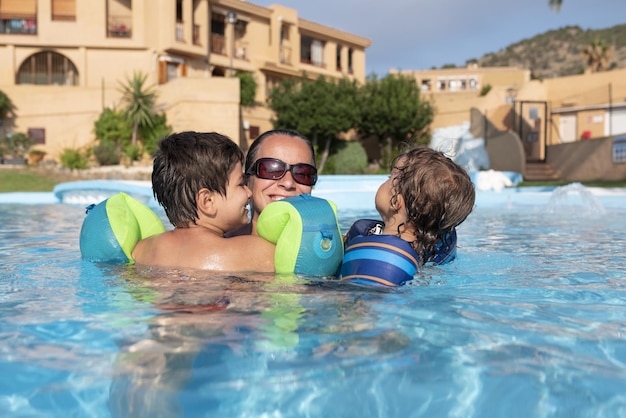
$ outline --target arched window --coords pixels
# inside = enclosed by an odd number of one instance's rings
[[[74,64],[66,57],[58,53],[51,51],[43,51],[30,56],[21,64],[17,74],[16,84],[56,85],[61,85],[74,86],[78,85],[78,72]]]

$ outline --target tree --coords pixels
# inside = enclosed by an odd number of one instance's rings
[[[319,168],[322,172],[324,163],[329,153],[331,142],[339,134],[347,131],[355,126],[358,117],[357,94],[357,83],[344,78],[338,81],[328,81],[321,76],[312,81],[303,77],[301,80],[284,80],[274,89],[270,93],[269,105],[276,115],[272,125],[277,129],[294,129],[311,139],[316,147],[322,139],[324,144],[322,149]]]
[[[562,0],[549,0],[549,6],[553,9],[557,11],[559,11],[562,5]]]
[[[599,72],[609,70],[614,54],[613,48],[605,41],[601,39],[595,39],[582,50],[582,58],[591,72]]]
[[[245,72],[239,72],[234,76],[240,79],[240,104],[243,106],[254,106],[257,86],[257,82],[254,78],[253,74]]]
[[[12,154],[13,152],[11,139],[5,136],[4,126],[4,122],[9,116],[15,112],[16,108],[8,96],[4,92],[0,90],[0,158],[6,153]]]
[[[377,139],[380,149],[381,163],[386,163],[386,159],[391,158],[392,148],[402,142],[427,143],[429,139],[428,128],[433,119],[434,110],[430,103],[420,98],[420,91],[414,79],[408,76],[389,74],[380,80],[374,73],[368,79],[366,84],[360,89],[358,101],[361,111],[357,128],[360,134],[365,137],[373,136]]]
[[[9,116],[15,112],[16,108],[10,99],[4,92],[0,90],[0,140],[3,140],[4,136],[4,122]],[[0,152],[1,157],[2,152]]]
[[[133,128],[132,133],[132,145],[136,147],[137,137],[139,127],[152,127],[154,124],[154,119],[155,115],[154,108],[157,96],[154,86],[145,88],[144,85],[147,79],[148,75],[140,72],[135,72],[132,78],[127,80],[127,84],[121,84],[122,101],[125,105],[124,110],[125,115],[132,121]]]
[[[4,92],[0,90],[0,122],[2,122],[11,114],[13,114],[16,108],[8,96]]]

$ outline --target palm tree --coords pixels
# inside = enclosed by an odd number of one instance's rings
[[[132,140],[132,145],[136,147],[137,135],[139,127],[154,127],[155,113],[154,108],[157,96],[154,86],[143,88],[148,76],[140,72],[134,72],[132,79],[127,79],[127,84],[121,85],[122,95],[122,102],[126,105],[123,110],[125,114],[133,123]]]
[[[605,71],[609,69],[613,58],[614,52],[612,47],[605,41],[601,39],[595,39],[582,50],[582,58],[591,72],[596,72]]]
[[[561,7],[562,3],[562,0],[549,0],[549,6],[553,9],[557,11],[559,11]]]

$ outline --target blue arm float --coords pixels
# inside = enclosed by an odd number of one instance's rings
[[[150,236],[164,232],[165,228],[158,215],[146,206],[135,199],[121,192],[97,204],[87,208],[87,215],[83,222],[80,233],[80,250],[83,259],[92,262],[123,263],[134,263],[131,254],[137,242]]]
[[[330,201],[312,196],[308,194],[303,194],[269,204],[261,213],[257,222],[257,229],[259,236],[275,244],[276,248],[274,260],[276,273],[292,273],[316,276],[326,276],[335,274],[343,257],[343,241],[337,218],[336,206]]]

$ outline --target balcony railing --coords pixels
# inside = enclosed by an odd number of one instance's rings
[[[291,65],[292,63],[292,59],[291,57],[292,51],[291,47],[281,46],[280,49],[280,54],[279,58],[281,64]]]
[[[226,56],[226,47],[225,36],[221,34],[215,33],[211,33],[211,52],[217,54]]]
[[[201,42],[200,35],[201,29],[199,25],[194,24],[193,27],[193,44],[195,45],[199,45],[203,44]]]
[[[306,64],[322,68],[326,68],[326,64],[324,62],[316,61],[311,60],[303,57],[302,56],[300,62]]]
[[[32,35],[37,34],[37,19],[35,15],[29,16],[22,19],[0,19],[0,33],[11,34],[23,34]]]
[[[234,56],[235,58],[243,60],[247,60],[248,58],[247,51],[248,53],[248,42],[246,42],[242,40],[236,40],[235,45]]]
[[[130,38],[132,35],[132,16],[110,15],[108,19],[107,37],[118,38]]]
[[[184,23],[182,22],[176,22],[176,41],[184,42]]]

